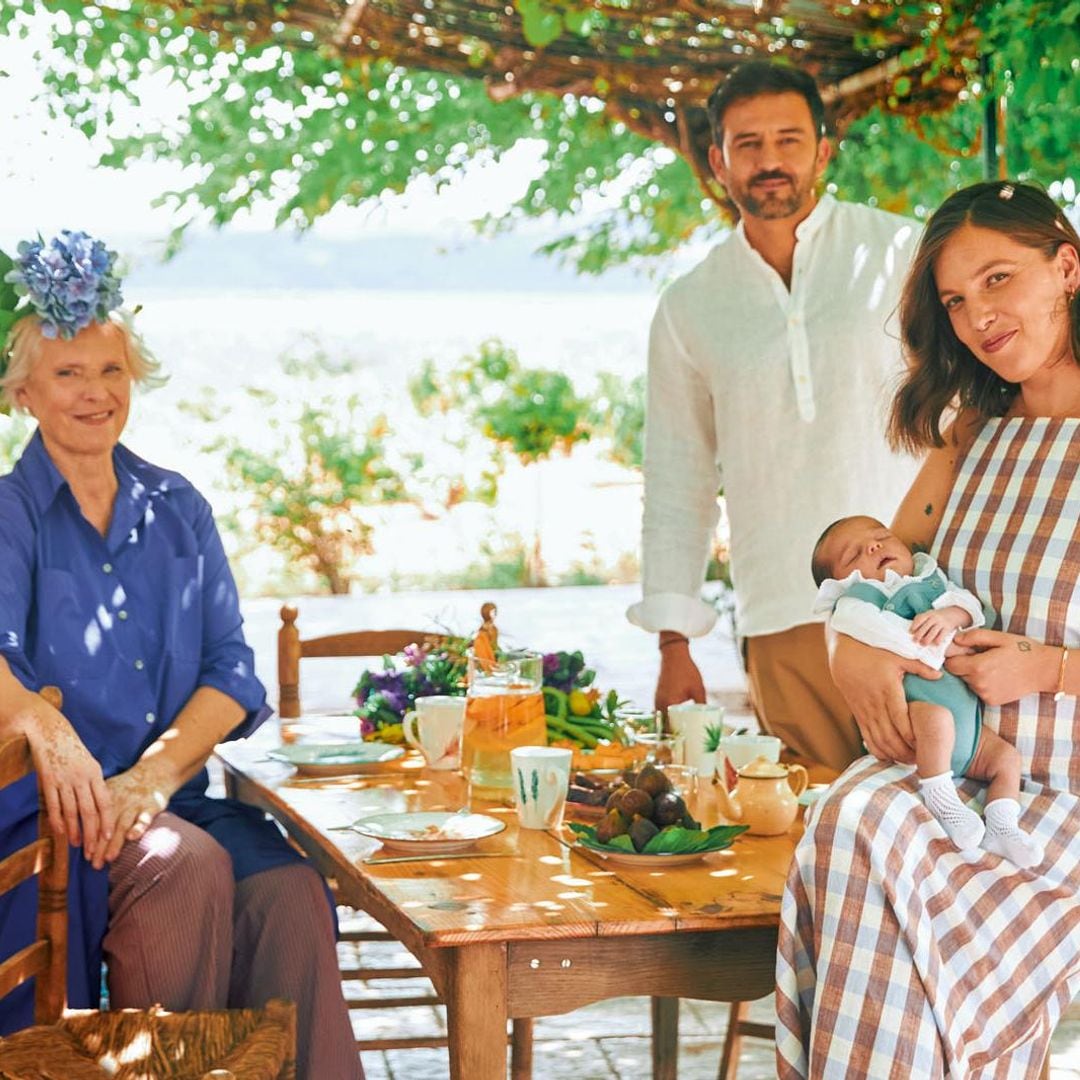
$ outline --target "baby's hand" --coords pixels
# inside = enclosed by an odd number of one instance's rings
[[[911,633],[916,642],[922,645],[935,646],[940,645],[948,634],[971,622],[971,615],[957,605],[942,609],[932,609],[919,614],[912,620]]]

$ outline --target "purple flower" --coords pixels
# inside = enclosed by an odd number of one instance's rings
[[[428,655],[429,650],[422,645],[414,645],[407,645],[403,651],[404,662],[410,667],[421,667]]]
[[[360,725],[360,731],[361,737],[365,737],[375,732],[375,725],[373,721],[362,717]]]
[[[546,653],[543,657],[543,672],[544,676],[552,676],[558,671],[561,665],[561,659],[558,653]]]

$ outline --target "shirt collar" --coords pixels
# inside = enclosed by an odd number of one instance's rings
[[[811,212],[795,228],[796,242],[808,242],[822,227],[830,217],[836,205],[836,200],[830,193],[826,193],[819,198]],[[745,218],[741,216],[735,227],[734,233],[742,244],[745,250],[749,251],[764,263],[759,253],[753,247],[745,235]]]
[[[118,489],[108,539],[125,537],[143,517],[151,494],[163,493],[190,485],[178,474],[154,466],[118,443],[113,451],[113,463],[118,482]],[[21,473],[30,497],[39,513],[43,514],[51,507],[61,490],[68,488],[68,484],[51,459],[38,429],[21,455],[17,468]]]

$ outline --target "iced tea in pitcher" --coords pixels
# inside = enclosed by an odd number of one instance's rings
[[[542,658],[538,653],[512,652],[493,660],[469,654],[469,684],[462,742],[462,768],[474,794],[481,798],[498,799],[507,797],[512,791],[510,752],[514,747],[529,745],[546,745],[546,725],[541,687],[542,679]]]

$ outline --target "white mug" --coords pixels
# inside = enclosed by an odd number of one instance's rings
[[[779,761],[782,744],[780,738],[759,734],[748,733],[723,736],[716,754],[716,767],[719,774],[724,777],[724,760],[730,763],[733,769],[737,770],[759,757],[764,757],[774,763]]]
[[[409,743],[420,750],[431,769],[450,770],[460,767],[460,745],[466,705],[465,696],[419,696],[415,700],[415,710],[407,712],[403,720],[403,733]]]
[[[721,706],[687,701],[668,707],[668,719],[672,732],[683,735],[683,756],[685,764],[697,770],[698,775],[704,778],[712,776],[716,760],[715,751],[707,750],[709,727],[721,728],[724,711]]]
[[[550,829],[560,827],[568,788],[573,750],[566,748],[532,746],[514,747],[510,752],[515,803],[521,827],[532,829]]]

